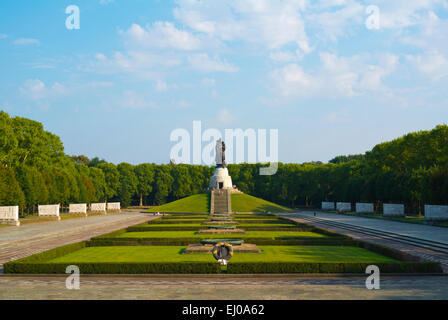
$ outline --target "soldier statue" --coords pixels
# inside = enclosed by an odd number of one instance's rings
[[[217,141],[216,148],[216,158],[215,158],[217,165],[218,168],[226,168],[225,155],[226,146],[224,142],[221,138]]]

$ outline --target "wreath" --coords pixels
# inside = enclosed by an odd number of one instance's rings
[[[228,243],[221,242],[217,244],[216,244],[214,248],[212,249],[212,253],[215,259],[218,261],[226,260],[227,261],[231,259],[233,255],[233,249],[232,245]]]

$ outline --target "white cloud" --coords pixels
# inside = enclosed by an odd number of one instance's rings
[[[15,45],[38,45],[40,44],[39,40],[30,38],[20,38],[13,41],[14,46]]]
[[[221,61],[218,56],[211,58],[205,53],[199,53],[193,55],[188,58],[189,63],[192,68],[199,71],[207,73],[210,72],[237,72],[238,68],[232,65],[226,61]]]
[[[9,35],[3,34],[0,33],[0,39],[6,39],[8,36]]]
[[[375,4],[381,9],[381,28],[404,28],[417,25],[424,25],[428,22],[425,18],[428,14],[428,13],[438,7],[447,7],[448,3],[446,0],[396,0],[392,1],[386,0],[377,0]]]
[[[269,56],[270,59],[276,62],[283,63],[288,63],[300,60],[301,56],[296,53],[294,53],[290,51],[276,51],[270,53]]]
[[[234,118],[230,111],[227,109],[225,108],[220,110],[217,117],[219,122],[223,123],[224,124],[229,124],[234,121]]]
[[[156,109],[157,105],[153,102],[148,100],[143,96],[142,95],[130,90],[124,92],[122,97],[119,101],[120,106],[124,108],[134,109],[135,110],[152,109]]]
[[[300,49],[309,47],[303,19],[301,13],[305,10],[307,1],[303,0],[240,0],[218,1],[211,3],[207,1],[180,0],[175,11],[175,17],[183,23],[194,30],[225,41],[235,41],[240,40],[261,45],[268,49],[278,49],[289,44],[300,44]]]
[[[394,71],[398,64],[398,57],[392,54],[383,54],[373,57],[370,55],[358,55],[350,57],[341,57],[331,53],[324,52],[320,54],[320,68],[313,72],[306,72],[297,64],[289,64],[270,73],[270,78],[273,84],[273,90],[279,95],[285,97],[310,96],[350,97],[364,94],[370,92],[388,92],[388,88],[384,85],[383,80]]]
[[[183,109],[189,108],[188,107],[191,105],[186,101],[177,101],[179,102],[175,102],[175,106],[178,108]]]
[[[156,90],[160,92],[164,92],[168,90],[168,86],[166,82],[161,80],[157,80],[159,81],[156,81]]]
[[[290,64],[275,70],[270,74],[270,78],[274,81],[275,90],[282,96],[286,97],[295,96],[302,96],[307,95],[310,91],[314,91],[318,86],[317,80],[310,75],[306,74],[300,66],[296,64]]]
[[[146,29],[137,24],[132,24],[128,30],[122,33],[124,40],[129,47],[146,48],[154,48],[167,49],[167,48],[179,50],[198,50],[201,46],[201,41],[189,32],[182,30],[176,28],[172,22],[159,22],[154,23],[152,26],[147,26]]]
[[[150,51],[129,51],[124,53],[116,52],[109,57],[99,52],[95,57],[95,60],[85,69],[89,71],[95,71],[106,74],[127,74],[135,76],[141,79],[159,79],[161,70],[181,65],[182,64],[182,60],[172,54],[161,55]]]
[[[215,86],[215,81],[216,83],[215,79],[211,78],[204,78],[202,81],[203,84],[207,86]]]
[[[420,55],[408,55],[407,60],[417,68],[421,72],[425,74],[434,81],[437,81],[448,76],[448,59],[441,53],[436,50],[426,52]]]
[[[206,53],[199,53],[199,49],[208,49],[216,47],[213,40],[197,37],[191,32],[178,29],[172,22],[157,22],[144,28],[137,24],[133,24],[125,31],[118,32],[123,38],[124,49],[107,56],[101,52],[97,54],[94,61],[83,68],[87,71],[94,71],[106,74],[128,74],[140,79],[151,79],[157,81],[156,90],[163,91],[167,89],[160,80],[169,72],[182,70],[182,68],[190,68],[204,72],[234,72],[238,69],[215,54],[211,57]]]
[[[316,36],[322,39],[333,41],[333,42],[337,41],[339,37],[350,35],[353,26],[360,26],[365,18],[364,12],[365,7],[356,1],[352,0],[348,0],[344,1],[326,1],[325,6],[321,3],[317,3],[314,8],[318,9],[307,15],[307,23],[313,26],[320,31]]]
[[[34,100],[41,100],[49,98],[53,98],[64,95],[68,93],[68,89],[64,86],[57,82],[52,85],[54,86],[48,87],[45,84],[45,83],[38,79],[28,79],[20,89],[23,94],[29,97]]]

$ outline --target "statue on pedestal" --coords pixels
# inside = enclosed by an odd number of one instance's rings
[[[220,168],[226,168],[225,155],[226,146],[224,142],[222,139],[218,139],[220,140],[217,140],[216,149],[216,156],[215,158],[217,166],[215,167]]]
[[[225,154],[226,146],[222,139],[219,139],[216,144],[216,154],[215,158],[216,162],[216,167],[215,167],[213,176],[211,178],[209,189],[213,190],[216,189],[220,190],[223,189],[233,189],[232,181],[229,175],[225,159]]]

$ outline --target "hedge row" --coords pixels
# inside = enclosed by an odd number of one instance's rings
[[[187,221],[178,221],[179,219],[178,220],[174,219],[163,220],[157,219],[158,220],[154,220],[148,221],[148,224],[197,224],[198,222],[207,221],[204,219],[202,220],[198,219],[194,219]]]
[[[36,254],[20,259],[10,262],[4,263],[4,267],[6,273],[7,268],[13,264],[30,263],[39,263],[57,258],[68,254],[86,247],[88,243],[84,241],[80,242],[63,246]]]
[[[208,216],[204,215],[199,215],[197,216],[166,216],[161,219],[164,220],[168,220],[185,219],[192,219],[203,220],[208,218]]]
[[[163,231],[197,231],[203,229],[207,229],[207,225],[204,225],[200,227],[194,226],[162,227],[154,226],[156,227],[140,226],[133,226],[126,228],[127,232],[140,232]],[[309,231],[313,228],[306,228],[298,227],[291,225],[292,226],[276,227],[274,226],[270,227],[268,226],[264,227],[242,226],[236,226],[240,229],[243,229],[247,231],[295,231],[300,232]]]
[[[91,247],[100,246],[187,246],[191,244],[198,244],[201,240],[197,238],[152,239],[118,238],[117,239],[111,238],[97,238],[87,242],[87,246]],[[311,245],[346,246],[356,245],[354,241],[349,239],[333,239],[329,238],[317,239],[313,238],[305,239],[282,239],[260,238],[252,239],[244,239],[245,243],[255,243],[258,245]]]
[[[396,249],[391,248],[376,244],[357,240],[353,240],[355,246],[374,252],[379,254],[385,256],[395,259],[395,260],[411,262],[417,262],[422,261],[417,257],[400,251]]]
[[[5,273],[26,274],[64,274],[68,265],[74,264],[79,267],[81,274],[212,274],[221,273],[221,269],[219,263],[201,263],[203,262],[188,263],[104,263],[23,263],[10,262],[4,265]]]
[[[121,230],[114,231],[110,233],[109,233],[94,237],[91,238],[91,240],[100,239],[104,239],[104,238],[108,239],[109,238],[113,239],[122,234],[127,232],[127,229],[119,229]]]
[[[247,220],[243,219],[234,219],[234,221],[238,222],[241,224],[248,224],[252,223],[257,224],[285,224],[285,220],[277,219],[262,220],[254,219]],[[290,223],[290,221],[287,222]]]
[[[232,274],[245,274],[268,273],[364,273],[369,263],[270,263],[234,263],[230,262],[227,267],[227,273]],[[397,263],[375,263],[379,268],[381,273],[441,273],[442,271],[440,264],[433,262],[401,262]]]
[[[221,273],[221,266],[217,263],[72,263],[79,267],[81,274],[214,274]],[[229,263],[227,270],[227,274],[294,273],[364,273],[369,263],[270,263]],[[65,274],[66,269],[71,263],[39,263],[35,262],[25,263],[10,262],[4,265],[5,273],[26,274]],[[398,263],[375,263],[379,268],[381,273],[440,273],[442,270],[439,264],[434,262],[402,262]]]

